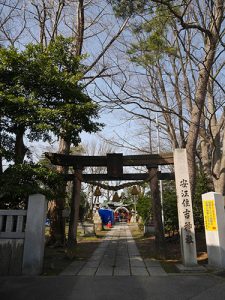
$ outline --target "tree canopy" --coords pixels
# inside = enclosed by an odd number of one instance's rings
[[[76,145],[80,142],[79,134],[83,131],[90,132],[96,132],[102,125],[92,120],[98,116],[98,107],[89,96],[85,94],[79,81],[84,70],[84,66],[81,63],[82,56],[73,56],[73,44],[71,39],[67,39],[60,36],[45,49],[40,45],[28,44],[22,52],[12,47],[8,48],[0,47],[0,99],[2,111],[1,118],[1,152],[4,157],[10,160],[14,158],[15,162],[22,162],[26,153],[27,148],[21,149],[21,144],[18,144],[25,138],[31,141],[43,139],[44,140],[50,140],[52,135],[60,136]],[[12,141],[14,145],[12,148]]]
[[[60,36],[44,48],[39,44],[29,44],[21,51],[13,47],[0,47],[0,103],[1,107],[0,128],[0,156],[11,164],[1,176],[1,199],[4,205],[17,205],[25,202],[29,195],[36,192],[42,192],[52,199],[55,195],[54,191],[58,191],[58,198],[61,192],[54,183],[63,182],[61,176],[54,170],[39,164],[29,164],[29,152],[26,145],[26,141],[50,141],[53,136],[61,137],[76,146],[80,141],[80,135],[81,131],[94,132],[100,129],[102,125],[94,120],[98,117],[99,108],[85,92],[79,81],[83,75],[84,67],[80,61],[85,57],[74,55],[73,39]]]

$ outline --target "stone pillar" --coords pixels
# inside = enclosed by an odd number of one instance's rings
[[[39,194],[35,194],[30,196],[29,198],[27,214],[27,218],[25,232],[24,250],[23,257],[22,274],[27,275],[37,275],[41,274],[42,270],[44,253],[45,239],[45,227],[47,207],[47,202],[44,195]]]
[[[175,149],[174,154],[174,161],[175,177],[177,197],[178,216],[179,222],[179,228],[181,248],[182,262],[185,267],[189,267],[196,266],[197,264],[196,242],[195,237],[194,224],[193,215],[191,193],[187,158],[186,149]]]
[[[218,193],[210,192],[209,193],[203,194],[202,197],[204,220],[206,240],[208,257],[208,264],[217,267],[225,268],[225,221],[224,204],[224,200],[222,195]]]
[[[156,252],[158,256],[158,258],[165,258],[166,249],[165,248],[166,244],[165,246],[164,232],[162,220],[162,209],[160,196],[159,183],[158,179],[157,174],[158,169],[157,166],[153,167],[154,166],[147,166],[150,177],[150,187],[152,198],[153,217],[155,230],[155,240]]]
[[[98,212],[99,211],[96,211],[93,216],[94,230],[96,234],[97,231],[101,231],[103,228],[102,220]]]

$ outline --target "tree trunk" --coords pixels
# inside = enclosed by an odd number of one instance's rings
[[[47,244],[54,245],[54,247],[60,247],[64,245],[65,243],[65,221],[62,215],[63,210],[64,208],[64,204],[61,200],[59,197],[57,200],[53,200],[49,202],[48,209],[48,216],[50,220],[50,238]]]
[[[191,187],[192,199],[193,199],[195,187],[196,177],[196,163],[195,159],[196,155],[196,150],[197,142],[199,134],[199,130],[201,118],[201,116],[205,102],[210,71],[212,67],[215,54],[216,43],[212,46],[208,45],[206,50],[207,54],[205,58],[205,63],[202,69],[200,70],[199,75],[197,87],[195,97],[195,104],[192,111],[190,124],[186,147],[189,169],[190,183]]]
[[[84,5],[83,0],[79,0],[78,2],[77,15],[77,28],[76,45],[76,54],[77,56],[82,54],[83,43],[84,37]]]
[[[65,221],[62,215],[62,211],[65,205],[66,187],[67,185],[65,181],[65,183],[61,188],[61,196],[54,201],[55,209],[50,212],[52,223],[50,223],[51,229],[51,235],[50,242],[53,242],[57,244],[65,244]],[[84,28],[84,9],[83,0],[79,0],[77,12],[77,31],[75,47],[74,55],[81,55],[82,51],[83,42]],[[70,140],[66,140],[60,137],[59,148],[58,153],[63,154],[69,154],[71,144]],[[66,174],[68,173],[68,167],[58,166],[57,170],[59,173]]]
[[[3,159],[1,155],[0,158],[0,175],[3,174]]]
[[[198,138],[201,116],[205,102],[210,73],[212,69],[214,61],[217,45],[220,38],[219,33],[220,35],[221,24],[223,19],[224,7],[224,0],[216,0],[214,7],[214,16],[213,16],[210,28],[210,36],[206,36],[206,40],[204,49],[205,51],[205,56],[202,61],[202,66],[200,69],[197,84],[195,96],[195,105],[193,106],[189,131],[186,148],[189,167],[190,183],[191,184],[192,200],[194,194],[196,178],[196,164],[195,160],[196,152],[196,147]]]
[[[209,111],[209,100],[208,102],[208,108],[204,110],[204,113],[202,114],[199,135],[200,133],[199,142],[199,154],[200,164],[199,168],[200,172],[204,174],[205,178],[207,178],[207,183],[210,184],[211,189],[213,190],[213,183],[211,173],[211,164],[212,158],[210,154],[210,152],[212,148],[212,140],[210,135],[209,135],[207,126],[208,124],[206,117],[207,115],[207,111]],[[209,97],[207,97],[208,101]]]
[[[0,155],[0,176],[3,172],[3,157],[4,156]],[[2,154],[2,149],[3,151],[2,146],[2,129],[0,126],[0,150]]]
[[[224,195],[225,193],[225,131],[225,110],[220,117],[215,114],[216,110],[214,101],[213,92],[214,82],[210,78],[208,86],[208,96],[207,111],[208,109],[210,123],[209,124],[211,135],[210,143],[211,149],[210,147],[211,152],[210,159],[212,173],[212,177],[215,191]]]
[[[151,179],[150,180],[150,186],[152,198],[153,211],[153,215],[155,230],[155,239],[156,253],[157,257],[161,259],[165,259],[165,252],[166,254],[164,234],[162,219],[162,209],[160,195],[158,178],[157,177],[157,168],[149,168],[148,171]]]
[[[215,192],[222,193],[220,194],[225,195],[225,133],[223,128],[222,138],[222,142],[221,140],[222,146],[222,151],[218,147],[214,150],[217,152],[217,159],[215,165],[212,167],[214,167],[213,180],[214,184]],[[219,144],[218,146],[220,145],[220,142]],[[215,153],[214,156],[216,155]]]
[[[208,180],[208,182],[212,182],[211,177],[211,166],[210,162],[211,158],[209,157],[210,149],[210,142],[204,137],[200,137],[200,165],[201,163],[200,167],[203,172]]]
[[[71,203],[71,208],[69,225],[68,240],[68,247],[69,249],[73,249],[77,243],[77,230],[79,215],[80,199],[81,185],[81,181],[74,175],[73,185],[73,189]],[[76,170],[76,175],[77,173],[78,177],[82,176],[82,170]]]
[[[22,164],[24,160],[25,155],[27,151],[27,148],[25,147],[23,139],[25,131],[24,127],[18,127],[16,130],[15,135],[16,133],[15,150],[15,164]]]
[[[58,198],[52,201],[51,202],[48,213],[50,221],[50,237],[49,244],[54,244],[54,246],[63,246],[65,243],[65,220],[63,216],[62,217],[62,213],[65,207],[65,203],[66,191],[67,182],[65,180],[65,182],[60,188]],[[68,155],[70,151],[70,143],[62,138],[60,138],[59,146],[59,150],[58,153],[62,154],[66,154]],[[57,169],[58,172],[63,174],[67,174],[68,172],[68,167],[58,166]]]

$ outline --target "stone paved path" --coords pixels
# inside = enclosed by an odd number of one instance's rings
[[[167,276],[167,273],[163,269],[158,261],[148,259],[144,260],[141,257],[138,249],[127,224],[120,224],[114,226],[108,233],[104,239],[87,262],[75,261],[64,270],[60,275],[90,276]]]

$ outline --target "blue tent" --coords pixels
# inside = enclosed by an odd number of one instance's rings
[[[110,220],[112,225],[113,223],[114,225],[114,211],[112,209],[108,209],[102,208],[98,210],[98,212],[102,220],[103,225],[107,225]]]

